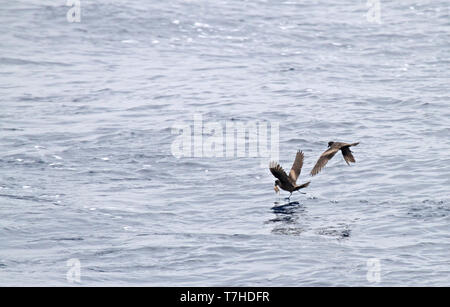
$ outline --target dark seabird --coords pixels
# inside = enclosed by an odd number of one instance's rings
[[[300,174],[303,163],[304,156],[302,152],[298,151],[294,162],[288,176],[281,166],[276,162],[272,161],[269,166],[271,172],[277,179],[275,182],[274,188],[275,192],[279,192],[278,187],[291,193],[289,196],[290,197],[294,191],[296,191],[306,187],[311,183],[307,182],[301,185],[297,185],[296,182]]]
[[[348,144],[350,143],[335,142],[331,142],[327,143],[329,148],[326,151],[322,153],[320,157],[311,171],[310,175],[313,176],[320,172],[320,171],[335,154],[341,149],[344,159],[349,166],[351,162],[355,163],[355,158],[354,158],[350,149],[351,146],[355,146],[359,144],[359,142]]]

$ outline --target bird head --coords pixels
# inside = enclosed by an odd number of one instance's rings
[[[335,142],[332,141],[328,142],[328,147],[331,147],[334,143]]]
[[[274,187],[275,193],[279,193],[280,189],[279,191],[278,185],[279,187],[280,182],[281,181],[277,180],[276,179]]]

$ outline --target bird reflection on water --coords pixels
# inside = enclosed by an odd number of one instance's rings
[[[305,216],[305,208],[302,204],[297,201],[290,201],[286,197],[287,202],[274,202],[274,206],[270,210],[275,214],[275,217],[267,221],[266,224],[270,224],[275,223],[275,227],[270,231],[275,234],[295,235],[299,235],[305,231],[305,226],[301,224],[304,223],[305,219],[300,217]]]
[[[292,214],[296,211],[294,210],[297,209],[301,207],[301,205],[298,201],[294,201],[290,202],[288,198],[285,199],[289,201],[285,203],[275,202],[274,201],[274,205],[271,209],[274,213],[285,214]]]
[[[311,219],[306,206],[298,201],[289,201],[289,198],[285,198],[284,201],[278,201],[274,202],[271,211],[275,216],[264,223],[274,225],[274,227],[270,232],[274,234],[289,235],[299,236],[308,232],[309,234],[313,233],[322,237],[327,237],[334,238],[340,241],[340,240],[349,238],[351,234],[350,224],[342,222],[332,225],[323,225],[328,221],[321,219],[319,220],[315,219]],[[319,225],[313,225],[318,221]]]

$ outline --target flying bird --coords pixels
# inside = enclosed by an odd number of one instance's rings
[[[318,174],[321,170],[327,163],[339,150],[342,152],[344,159],[349,166],[351,162],[355,163],[355,159],[350,149],[351,146],[358,146],[359,142],[348,144],[350,143],[334,142],[332,141],[328,143],[328,149],[324,152],[321,155],[313,168],[310,173],[311,176]]]
[[[309,181],[301,185],[297,185],[296,182],[301,172],[301,167],[302,169],[303,163],[304,155],[302,151],[298,151],[294,162],[290,171],[288,175],[278,163],[273,161],[270,163],[269,168],[271,172],[277,179],[275,182],[274,189],[276,193],[280,192],[278,187],[291,193],[289,196],[290,197],[294,191],[296,191],[306,187],[311,183]]]

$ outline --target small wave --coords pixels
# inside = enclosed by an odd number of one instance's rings
[[[68,63],[57,62],[47,61],[35,61],[27,60],[16,58],[9,58],[1,57],[0,60],[0,64],[11,65],[29,65],[50,66],[72,66],[72,64]]]

